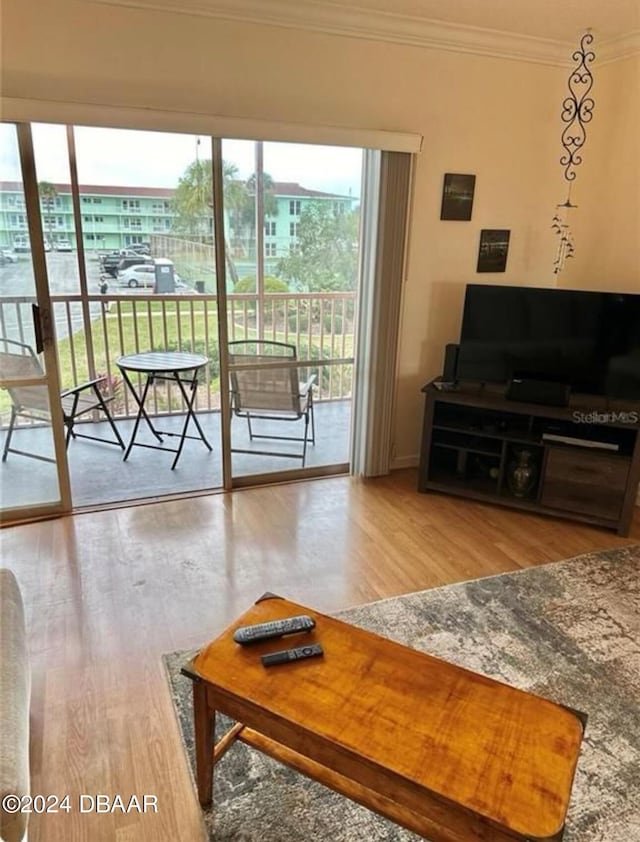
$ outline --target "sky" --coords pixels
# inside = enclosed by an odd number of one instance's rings
[[[144,131],[77,127],[75,133],[79,184],[161,187],[175,187],[188,164],[198,156],[202,159],[211,158],[211,143],[209,137]],[[308,188],[358,197],[360,193],[362,150],[352,148],[264,142],[264,170],[276,181],[292,181]],[[32,130],[38,180],[62,183],[70,182],[65,126],[33,124]],[[20,180],[19,166],[14,126],[0,125],[0,180]],[[254,171],[255,145],[253,141],[223,140],[223,159],[234,163],[238,168],[238,176],[244,180]]]

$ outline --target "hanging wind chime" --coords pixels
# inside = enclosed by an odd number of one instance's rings
[[[556,206],[556,211],[552,223],[552,229],[559,237],[558,249],[554,263],[554,272],[557,276],[563,269],[567,259],[573,256],[575,249],[572,235],[568,220],[570,210],[578,207],[571,202],[571,186],[576,177],[576,167],[582,163],[581,151],[586,141],[586,124],[591,121],[595,104],[590,92],[593,85],[593,75],[588,67],[595,58],[595,54],[589,47],[594,39],[588,29],[581,39],[579,48],[573,53],[572,58],[576,65],[571,72],[568,81],[569,95],[563,100],[561,118],[566,125],[562,132],[561,141],[566,153],[559,160],[564,169],[564,178],[568,185],[567,197],[564,202]]]

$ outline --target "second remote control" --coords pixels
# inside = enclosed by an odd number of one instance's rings
[[[307,615],[296,616],[238,628],[235,632],[233,637],[236,642],[242,645],[252,644],[261,641],[294,633],[311,631],[315,626],[315,621]]]
[[[320,644],[311,644],[313,645],[286,650],[261,656],[261,661],[265,667],[271,666],[323,655],[323,650]]]

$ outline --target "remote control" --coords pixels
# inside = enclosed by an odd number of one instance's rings
[[[238,628],[234,634],[234,641],[242,645],[252,644],[265,640],[299,632],[309,632],[315,627],[315,621],[306,615],[291,617]]]
[[[261,656],[262,663],[266,667],[286,663],[294,661],[323,655],[323,650],[320,644],[315,644],[308,646],[285,650]]]

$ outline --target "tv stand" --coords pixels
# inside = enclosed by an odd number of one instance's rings
[[[640,403],[613,401],[604,398],[574,395],[567,407],[545,406],[506,400],[504,387],[484,386],[479,392],[477,384],[459,383],[456,391],[440,391],[433,380],[423,388],[426,400],[419,472],[418,490],[422,492],[436,491],[531,512],[569,518],[615,530],[621,536],[628,536],[640,477]]]

